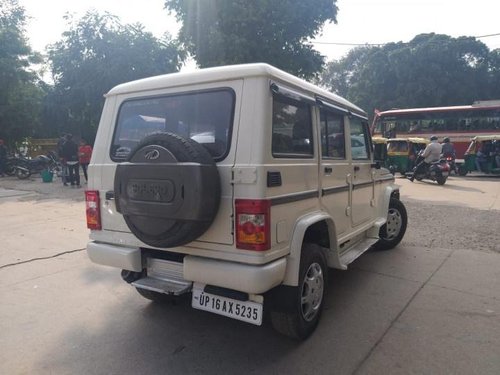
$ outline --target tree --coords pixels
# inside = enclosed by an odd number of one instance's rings
[[[74,20],[68,16],[69,30],[63,33],[62,40],[49,47],[49,59],[51,63],[54,82],[54,89],[50,91],[46,104],[46,114],[58,123],[59,131],[69,131],[93,141],[104,102],[103,95],[116,85],[125,82],[150,76],[179,71],[184,55],[176,42],[167,34],[160,40],[144,30],[142,24],[122,25],[118,18],[107,13],[102,15],[92,10],[79,20]]]
[[[321,78],[321,83],[331,89],[340,88],[346,97],[372,113],[374,108],[381,109],[440,106],[469,104],[476,100],[491,99],[488,80],[493,71],[489,51],[486,45],[472,37],[453,38],[449,36],[431,33],[418,35],[408,43],[392,43],[379,47],[364,47],[351,51],[344,59],[330,63]]]
[[[337,9],[335,0],[277,0],[165,0],[165,8],[176,13],[177,19],[183,24],[179,33],[179,40],[184,43],[189,51],[195,58],[200,67],[208,67],[221,65],[258,62],[265,62],[296,75],[309,78],[315,75],[322,67],[325,59],[307,43],[309,39],[313,38],[319,34],[324,23],[330,21],[336,22]]]
[[[488,72],[489,95],[489,97],[493,99],[500,99],[500,49],[496,49],[491,52],[489,57]]]
[[[32,51],[28,44],[24,35],[26,18],[24,8],[19,5],[17,0],[3,0],[0,4],[0,138],[4,139],[11,144],[25,137],[33,135],[39,125],[42,102],[44,94],[37,75],[29,69],[31,64],[41,62],[40,56]]]

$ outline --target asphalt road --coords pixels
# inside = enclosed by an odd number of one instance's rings
[[[258,327],[192,309],[188,298],[175,305],[156,305],[144,299],[120,279],[119,271],[90,263],[84,250],[87,238],[82,190],[65,188],[58,183],[44,184],[37,179],[23,183],[13,179],[0,179],[0,348],[0,374],[248,374],[382,374],[500,374],[500,179],[451,178],[444,187],[426,183],[413,183],[398,178],[402,195],[409,213],[409,229],[401,245],[392,251],[366,253],[346,271],[331,271],[324,313],[317,331],[307,342],[298,343],[276,334],[269,325]]]

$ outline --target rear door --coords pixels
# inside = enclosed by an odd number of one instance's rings
[[[351,176],[351,168],[346,145],[345,118],[344,113],[326,108],[320,108],[321,150],[321,163],[320,168],[321,190],[321,202],[323,207],[333,218],[338,236],[345,234],[350,227],[349,211],[350,193],[349,183]]]
[[[371,140],[367,121],[357,116],[349,116],[350,134],[350,151],[352,162],[351,182],[352,186],[351,207],[352,212],[351,219],[352,225],[355,227],[371,220],[374,216],[374,182],[371,165],[372,151]]]
[[[100,192],[102,198],[111,197],[114,187],[114,178],[117,165],[126,161],[128,155],[138,142],[147,135],[159,131],[167,131],[195,140],[206,148],[216,161],[221,182],[221,200],[218,212],[211,226],[197,241],[232,244],[233,188],[231,184],[231,170],[234,166],[236,146],[232,134],[236,133],[239,120],[239,112],[243,80],[237,80],[228,82],[207,84],[181,88],[160,90],[139,95],[135,93],[116,97],[116,109],[113,118],[108,119],[113,122],[112,130],[108,136],[110,141],[105,143],[109,147],[100,166],[102,170]],[[105,199],[105,209],[101,210],[103,230],[126,232],[130,232],[121,214],[117,212],[114,199]]]

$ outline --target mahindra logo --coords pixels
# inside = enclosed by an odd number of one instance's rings
[[[160,156],[160,154],[159,150],[155,149],[154,149],[146,152],[144,156],[146,160],[155,160],[159,158]]]

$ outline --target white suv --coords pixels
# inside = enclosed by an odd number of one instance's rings
[[[392,175],[373,161],[371,140],[365,112],[346,100],[266,64],[221,67],[154,77],[116,86],[107,94],[90,167],[89,189],[86,193],[87,223],[91,230],[88,254],[93,262],[122,269],[122,277],[145,297],[158,302],[168,296],[192,293],[192,307],[259,325],[266,311],[277,331],[303,340],[314,331],[321,315],[329,267],[342,269],[371,247],[392,248],[400,242],[406,230],[407,216]],[[356,139],[356,149],[352,147],[351,139]]]

